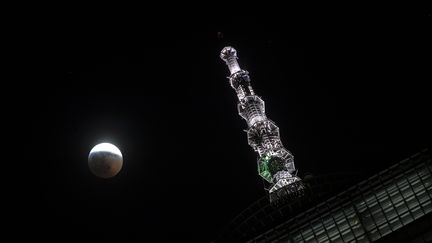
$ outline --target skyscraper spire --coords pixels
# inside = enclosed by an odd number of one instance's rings
[[[237,61],[237,51],[232,47],[228,46],[223,49],[220,55],[221,59],[225,61],[230,71],[229,81],[233,89],[236,91],[238,99],[238,111],[240,116],[247,121],[248,128],[247,133],[248,143],[258,154],[258,174],[271,184],[269,190],[270,196],[270,200],[278,199],[287,194],[297,194],[301,192],[303,188],[302,182],[296,175],[293,156],[283,145],[280,139],[279,129],[274,122],[266,117],[264,101],[254,93],[251,84],[249,74],[246,70],[242,70]]]

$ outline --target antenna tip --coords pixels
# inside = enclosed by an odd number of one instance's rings
[[[236,58],[237,58],[237,52],[234,48],[230,46],[227,46],[223,48],[220,54],[221,59],[225,61],[230,57],[232,56]]]

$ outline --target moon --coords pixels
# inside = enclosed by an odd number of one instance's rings
[[[123,163],[123,158],[122,154],[118,148],[114,145],[109,143],[100,143],[93,147],[89,154],[88,159],[88,165],[91,172],[98,177],[103,178],[109,178],[113,177],[119,173],[122,167]]]

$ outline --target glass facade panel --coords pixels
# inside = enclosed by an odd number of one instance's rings
[[[417,176],[416,180],[417,179],[415,182],[411,184],[412,189],[413,187],[414,193],[418,193],[420,191],[424,190],[423,184],[422,183]]]
[[[428,201],[422,204],[423,208],[425,214],[431,212],[432,210],[432,206],[431,201]]]
[[[392,204],[390,200],[390,199],[386,193],[385,197],[384,197],[380,199],[379,198],[381,206],[385,209],[386,208],[391,206]]]
[[[378,200],[382,201],[380,200],[387,197],[387,192],[383,189],[379,190],[376,194],[376,196],[378,199]]]
[[[409,209],[413,209],[415,207],[419,204],[419,202],[416,197],[416,195],[415,197],[414,195],[406,199],[406,203]]]
[[[340,232],[347,230],[345,229],[349,229],[349,225],[348,225],[347,221],[343,221],[343,223],[339,224],[338,223],[339,231],[342,231]]]
[[[396,181],[384,188],[376,190],[376,194],[369,193],[363,197],[359,196],[355,203],[355,207],[348,206],[327,216],[320,222],[314,224],[315,238],[318,242],[324,242],[329,240],[328,236],[333,243],[343,239],[344,242],[369,242],[366,236],[365,229],[370,240],[376,240],[407,224],[420,217],[429,211],[432,211],[432,206],[429,193],[420,179],[418,174],[412,172],[407,178],[401,177]],[[313,232],[310,230],[304,233],[308,236],[307,240],[312,239]],[[422,181],[429,181],[430,177]]]
[[[295,242],[303,242],[303,239],[300,233],[298,232],[295,234],[294,235],[292,238],[292,241]]]
[[[398,217],[398,216],[393,206],[393,204],[390,208],[389,206],[385,211],[385,214],[387,218],[388,221],[389,219],[389,221],[397,217]]]
[[[401,220],[403,225],[405,225],[413,221],[413,217],[411,216],[410,212],[407,211],[407,212],[401,215]]]
[[[410,170],[409,175],[406,176],[408,177],[406,177],[409,182],[412,183],[413,181],[417,181],[418,180],[417,177],[418,177],[415,171],[416,170]]]
[[[395,184],[393,184],[388,187],[384,189],[386,190],[388,194],[393,195],[395,195],[397,192],[397,188]]]
[[[305,237],[305,241],[308,242],[313,242],[315,239],[316,238],[312,235],[307,236],[309,237]]]
[[[373,231],[368,234],[370,239],[373,241],[380,239],[381,237],[380,233],[376,230]]]
[[[408,181],[404,178],[402,179],[401,179],[397,182],[397,186],[400,188],[402,188],[408,184]]]
[[[319,236],[317,236],[317,241],[320,242],[328,242],[329,240],[328,236],[326,234],[322,234]]]
[[[412,209],[411,212],[414,218],[415,219],[419,218],[424,215],[424,212],[421,206],[419,204],[418,206]]]
[[[314,237],[312,230],[313,229],[308,229],[302,232],[302,234],[303,238],[307,241],[313,239]]]
[[[408,209],[405,204],[405,202],[404,204],[403,202],[399,204],[396,209],[399,215],[400,215],[408,211]]]
[[[347,231],[347,233],[345,234],[343,234],[343,240],[346,242],[350,242],[348,241],[354,240],[354,236],[352,232],[351,231]]]
[[[421,179],[425,179],[426,178],[430,175],[428,170],[426,169],[428,168],[424,168],[420,170],[418,170],[418,174]]]
[[[390,195],[392,203],[395,204],[401,203],[400,202],[404,199],[402,199],[402,195],[398,194],[400,193],[398,191],[396,195],[396,193],[392,195]]]
[[[338,234],[339,234],[338,229],[337,231],[336,227],[333,227],[331,231],[328,231],[328,234],[330,238],[332,238]]]
[[[429,192],[430,193],[432,189],[432,177],[428,177],[430,178],[426,178],[423,180],[424,186]]]
[[[387,222],[387,220],[385,216],[382,212],[379,212],[374,215],[375,221],[377,226],[380,225],[381,225],[386,222]]]
[[[370,242],[366,237],[365,235],[362,236],[357,238],[354,242],[361,243],[365,243]]]
[[[401,227],[402,225],[399,218],[399,217],[392,220],[389,221],[390,225],[390,226],[392,229],[394,231]]]
[[[423,164],[423,167],[418,167],[407,170],[394,177],[385,177],[381,180],[378,176],[365,183],[360,184],[355,190],[357,190],[350,199],[343,199],[345,202],[338,203],[339,198],[325,205],[331,210],[315,219],[308,225],[304,225],[295,233],[291,237],[292,242],[368,242],[377,240],[406,225],[432,211],[432,176],[429,170]],[[325,211],[325,209],[319,208],[317,210]],[[380,180],[381,184],[376,182]]]
[[[352,228],[353,232],[356,237],[360,237],[360,236],[364,235],[365,232],[364,231],[363,226],[362,228],[360,224],[357,225]]]
[[[403,188],[401,188],[401,192],[403,196],[403,197],[407,198],[413,196],[413,191],[411,189],[410,185],[407,185]]]
[[[419,191],[417,195],[418,198],[420,203],[424,203],[425,202],[430,201],[430,195],[428,195],[426,190],[421,190],[423,191]]]
[[[379,226],[379,230],[382,236],[383,234],[383,236],[388,234],[391,232],[392,232],[390,227],[388,223],[384,223],[386,224],[383,224]]]
[[[362,224],[364,227],[366,231],[370,231],[375,228],[375,224],[373,220],[371,215],[369,214],[364,214],[366,215],[362,215],[360,219],[362,220]]]
[[[330,238],[330,241],[333,242],[337,242],[337,241],[341,242],[342,241],[341,238],[340,234],[338,234]]]

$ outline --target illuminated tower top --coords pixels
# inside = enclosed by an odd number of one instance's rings
[[[246,70],[242,70],[237,61],[237,53],[234,48],[227,46],[221,51],[220,58],[224,60],[230,71],[229,81],[233,89],[236,91],[238,99],[238,111],[240,116],[247,122],[248,128],[247,133],[248,143],[258,154],[258,174],[262,177],[271,185],[269,191],[271,200],[277,199],[287,194],[297,194],[301,192],[303,188],[301,181],[296,175],[293,156],[282,144],[279,134],[279,129],[274,122],[267,118],[265,111],[265,105],[263,100],[255,94],[251,85],[249,74]]]

